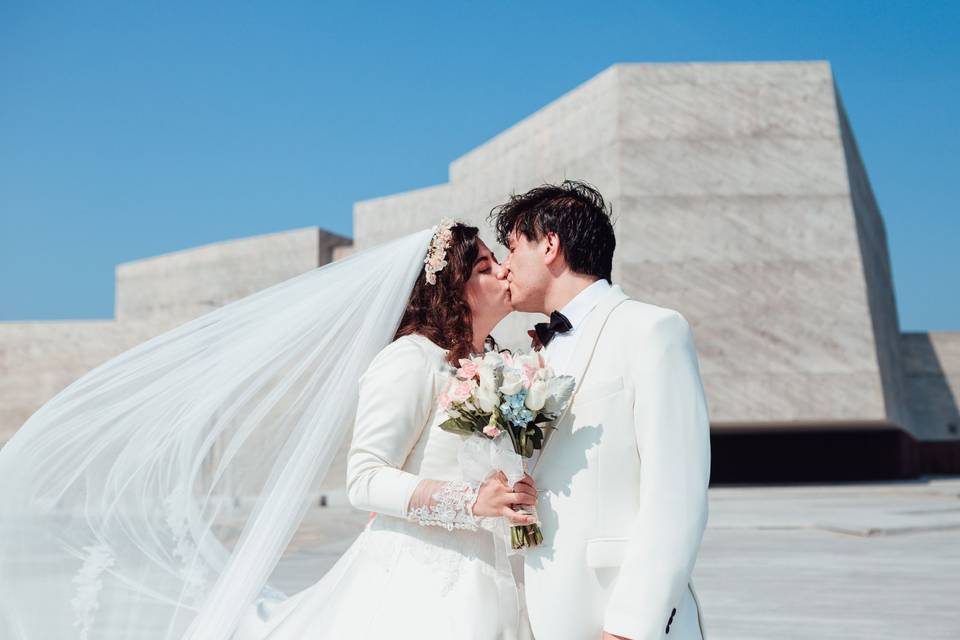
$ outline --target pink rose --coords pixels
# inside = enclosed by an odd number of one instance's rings
[[[459,361],[460,367],[457,372],[457,377],[466,380],[470,379],[476,376],[478,367],[477,363],[476,363],[470,359],[460,359]]]
[[[495,426],[489,424],[483,428],[483,433],[491,438],[495,438],[501,431]]]
[[[452,385],[449,395],[450,400],[455,403],[463,403],[471,397],[472,385],[467,381],[458,381]]]
[[[529,389],[536,375],[537,367],[529,363],[524,362],[522,369],[522,376],[523,386],[525,389]]]
[[[445,391],[440,394],[438,402],[440,407],[444,410],[448,409],[451,403],[451,399],[446,391]]]

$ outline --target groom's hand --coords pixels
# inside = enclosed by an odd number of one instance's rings
[[[609,633],[603,630],[602,639],[600,640],[632,640],[626,637],[615,635]]]

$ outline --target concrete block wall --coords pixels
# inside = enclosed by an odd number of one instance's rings
[[[314,227],[308,227],[275,233],[221,242],[117,265],[116,271],[116,318],[121,322],[131,319],[159,318],[181,323],[332,260],[333,247],[350,244],[350,240]]]
[[[923,441],[960,441],[960,344],[960,332],[908,332],[901,335],[901,346],[904,380],[910,418],[915,437]]]
[[[314,226],[208,245],[118,265],[116,289],[117,308],[115,319],[23,322],[0,322],[0,445],[5,442],[42,404],[86,372],[125,350],[232,301],[348,254],[351,240]]]
[[[824,63],[629,65],[622,66],[620,134],[622,212],[620,258],[622,280],[630,295],[681,311],[694,325],[715,427],[739,426],[746,422],[808,422],[884,421],[888,419],[874,344],[830,67]]]

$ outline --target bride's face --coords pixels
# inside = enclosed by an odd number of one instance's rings
[[[499,278],[502,268],[494,255],[483,241],[477,237],[478,255],[473,267],[471,275],[466,283],[465,290],[465,297],[472,314],[475,326],[479,321],[485,324],[495,324],[512,311],[509,284],[506,280]]]

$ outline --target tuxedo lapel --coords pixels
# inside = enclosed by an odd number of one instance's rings
[[[575,388],[562,413],[552,424],[556,429],[548,429],[537,463],[539,467],[549,442],[558,437],[575,398],[581,387],[582,381],[591,361],[598,339],[611,313],[616,306],[629,299],[619,285],[613,285],[586,319],[570,361],[570,373],[575,379]]]

